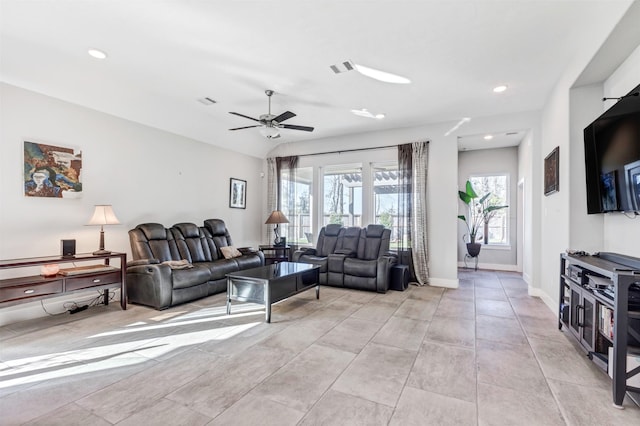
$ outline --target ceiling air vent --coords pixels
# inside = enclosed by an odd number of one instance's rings
[[[212,105],[216,103],[216,101],[208,97],[204,97],[198,99],[199,102],[205,105]]]
[[[340,64],[330,65],[330,67],[333,71],[336,75],[337,74],[353,70],[354,68],[353,64],[349,61],[345,61],[341,63]]]

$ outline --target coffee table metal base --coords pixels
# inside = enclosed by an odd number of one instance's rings
[[[261,304],[265,306],[265,319],[266,323],[271,323],[271,310],[272,304],[314,287],[316,288],[316,298],[319,299],[320,288],[319,284],[319,266],[284,262],[277,264],[264,266],[227,275],[227,315],[231,314],[231,300]]]

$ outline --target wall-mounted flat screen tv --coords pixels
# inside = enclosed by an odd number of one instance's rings
[[[591,214],[619,211],[640,213],[640,84],[630,92],[588,126],[584,130],[585,162],[586,168],[587,210]]]

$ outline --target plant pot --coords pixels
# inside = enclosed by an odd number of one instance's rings
[[[472,257],[476,257],[479,255],[482,245],[479,243],[466,243],[468,255]]]

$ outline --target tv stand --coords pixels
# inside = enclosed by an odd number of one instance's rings
[[[602,253],[597,256],[579,256],[562,253],[560,259],[560,280],[559,329],[565,327],[571,336],[577,339],[591,360],[598,366],[612,375],[612,390],[614,407],[621,408],[626,392],[633,392],[632,398],[639,406],[640,386],[631,386],[629,382],[635,383],[640,381],[640,366],[633,366],[628,370],[628,359],[640,358],[640,307],[634,304],[630,305],[629,292],[631,285],[640,282],[640,259],[613,253]]]

